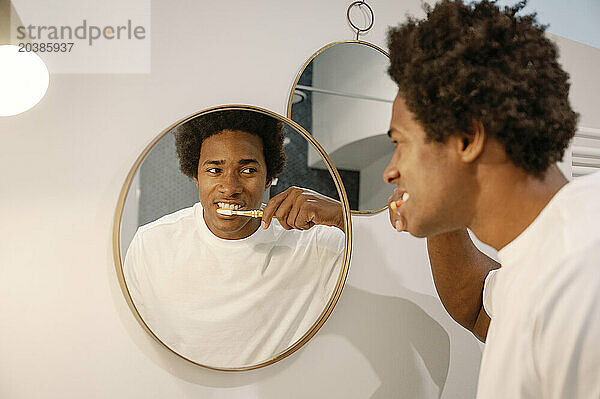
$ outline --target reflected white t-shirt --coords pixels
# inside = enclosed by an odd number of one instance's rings
[[[159,339],[176,352],[194,362],[215,367],[239,367],[253,365],[267,360],[286,349],[305,334],[324,310],[335,288],[343,262],[345,234],[335,227],[315,226],[306,231],[284,230],[275,218],[266,231],[260,228],[249,237],[238,240],[225,240],[214,235],[205,224],[201,203],[193,206],[165,216],[138,229],[128,249],[124,265],[125,280],[134,303],[144,321]]]
[[[600,398],[600,172],[571,181],[557,193],[528,228],[498,253],[502,268],[490,273],[486,279],[483,297],[484,306],[491,319],[481,366],[477,397],[482,399],[493,398],[528,399],[553,398],[576,399]]]

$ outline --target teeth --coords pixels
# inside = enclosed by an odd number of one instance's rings
[[[402,201],[406,202],[409,198],[410,197],[408,192],[405,192],[402,196]]]
[[[219,202],[218,205],[220,208],[227,209],[238,210],[242,207],[240,205],[227,203]]]

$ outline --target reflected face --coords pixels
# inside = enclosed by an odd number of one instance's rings
[[[450,139],[444,144],[433,141],[426,142],[426,135],[424,129],[407,107],[403,98],[398,94],[394,102],[389,134],[391,140],[395,147],[394,155],[383,173],[383,180],[397,186],[394,193],[394,199],[400,199],[404,193],[408,193],[408,198],[399,208],[400,217],[406,222],[405,230],[418,237],[425,237],[460,228],[465,225],[460,220],[461,196],[462,178],[461,163],[453,149],[456,140]]]
[[[241,216],[226,216],[218,214],[216,210],[223,204],[227,206],[242,210],[258,209],[261,205],[264,192],[268,186],[266,182],[267,174],[267,168],[264,156],[262,139],[255,135],[240,131],[230,131],[226,130],[203,140],[198,167],[198,176],[195,182],[199,191],[199,198],[203,208],[204,219],[208,227],[216,236],[226,239],[239,239],[247,237],[256,231],[260,224],[260,219]]]

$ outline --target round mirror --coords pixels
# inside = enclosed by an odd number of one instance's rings
[[[297,350],[313,336],[329,316],[339,297],[347,274],[351,248],[350,211],[345,191],[338,173],[319,144],[298,124],[273,112],[255,107],[235,105],[207,109],[175,123],[158,136],[136,160],[123,186],[115,214],[113,240],[116,268],[124,295],[139,322],[160,343],[184,359],[208,368],[232,371],[248,370],[272,364]],[[308,164],[309,148],[321,157],[325,169],[312,170]]]
[[[359,41],[330,43],[312,55],[299,72],[289,96],[287,116],[306,129],[325,148],[343,180],[352,213],[376,213],[386,208],[388,199],[391,193],[389,184],[383,182],[381,175],[392,155],[393,149],[387,136],[393,101],[397,92],[397,87],[387,74],[389,56],[384,50],[370,43]],[[309,151],[308,157],[309,167],[316,169],[327,169],[316,152]]]

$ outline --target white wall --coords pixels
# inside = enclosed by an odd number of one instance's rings
[[[423,241],[393,232],[385,214],[354,219],[355,245],[348,283],[335,311],[320,332],[303,349],[273,366],[249,372],[232,374],[206,370],[180,360],[151,339],[136,322],[119,288],[112,258],[112,220],[119,191],[131,165],[147,143],[177,119],[210,106],[231,103],[251,103],[284,114],[289,91],[300,66],[317,49],[331,41],[353,38],[344,17],[349,1],[261,1],[199,2],[179,0],[152,3],[152,73],[147,75],[52,75],[48,94],[36,108],[16,117],[0,119],[0,166],[3,170],[0,188],[0,354],[0,398],[244,398],[393,398],[468,398],[474,395],[481,348],[474,338],[449,319],[435,294]],[[406,12],[419,13],[420,0],[401,2],[386,0],[372,4],[376,17],[374,31],[364,38],[383,47],[385,28],[403,19]],[[587,92],[598,93],[597,79],[591,87],[582,72],[574,73],[574,89],[580,97],[573,103],[586,109],[586,120],[592,121],[599,101]],[[589,71],[599,71],[600,62],[585,55],[564,64],[579,72],[581,62],[594,62]]]

